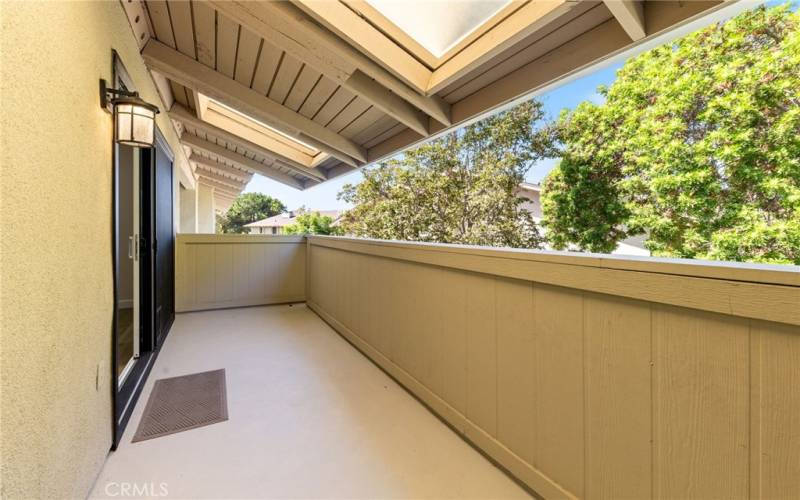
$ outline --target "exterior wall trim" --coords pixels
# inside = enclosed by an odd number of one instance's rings
[[[640,259],[593,255],[579,255],[540,251],[372,240],[317,236],[309,236],[310,244],[346,251],[531,281],[570,288],[750,318],[800,325],[800,267],[721,263],[696,263],[675,259]]]

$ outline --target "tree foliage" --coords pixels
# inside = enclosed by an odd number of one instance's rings
[[[536,247],[541,244],[541,238],[531,215],[519,205],[525,200],[515,195],[515,190],[533,164],[552,153],[552,135],[537,125],[543,117],[541,103],[532,101],[444,136],[405,153],[402,157],[365,170],[363,181],[357,185],[346,185],[338,197],[356,206],[343,216],[343,225],[346,232],[358,236],[386,239],[519,247]]]
[[[278,200],[262,193],[256,193],[253,192],[241,194],[236,198],[226,214],[218,217],[218,232],[227,233],[246,233],[249,231],[244,226],[247,224],[285,212],[286,208],[284,204]]]
[[[322,215],[318,212],[306,212],[297,216],[294,222],[284,227],[284,234],[288,234],[303,235],[307,234],[328,235],[341,235],[343,232],[340,227],[331,225],[335,222],[331,216]]]
[[[543,197],[544,222],[552,245],[558,249],[573,245],[591,251],[609,252],[626,236],[647,233],[647,246],[655,255],[745,261],[800,263],[800,15],[785,7],[761,8],[702,30],[628,60],[611,86],[600,90],[606,101],[600,105],[585,101],[572,112],[563,113],[556,128],[564,149],[559,166],[545,179]]]

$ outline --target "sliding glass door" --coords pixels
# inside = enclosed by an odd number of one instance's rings
[[[174,318],[174,281],[173,154],[157,126],[155,132],[155,145],[151,148],[138,148],[114,144],[113,185],[114,200],[113,255],[115,293],[113,329],[112,371],[114,392],[114,448],[119,443],[137,400]],[[115,88],[134,90],[130,77],[115,54]]]
[[[115,339],[115,368],[117,380],[117,389],[123,385],[132,371],[140,354],[141,310],[139,259],[140,253],[141,223],[141,197],[140,192],[141,174],[139,149],[119,144],[117,150],[116,174],[117,224],[116,244],[117,266],[117,289]]]

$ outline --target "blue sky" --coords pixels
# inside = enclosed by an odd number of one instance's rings
[[[362,177],[360,171],[355,171],[304,191],[299,191],[272,180],[256,174],[246,188],[244,192],[262,192],[280,200],[290,209],[298,208],[302,206],[312,209],[339,209],[348,208],[347,204],[337,199],[337,195],[345,184],[359,182]],[[625,62],[619,62],[605,67],[576,80],[564,84],[538,97],[543,102],[545,111],[549,118],[557,117],[563,108],[573,108],[579,103],[585,100],[597,101],[602,98],[597,92],[598,85],[609,85],[614,81],[616,72]],[[547,159],[534,166],[526,177],[528,182],[539,182],[555,165],[557,159]],[[769,7],[785,3],[785,0],[772,0],[765,2]],[[792,10],[798,9],[798,2],[793,2],[791,6]]]
[[[355,171],[303,191],[299,191],[267,178],[256,174],[246,188],[244,192],[261,192],[281,200],[290,210],[302,206],[313,209],[338,209],[347,208],[347,204],[337,199],[337,195],[345,184],[359,182],[362,177],[360,171]],[[612,83],[616,72],[623,64],[619,63],[599,70],[582,78],[565,84],[539,97],[542,101],[548,118],[556,118],[563,108],[572,108],[584,100],[596,100],[600,98],[596,90],[599,85]],[[556,160],[544,160],[532,168],[526,179],[531,182],[539,182],[554,165]]]

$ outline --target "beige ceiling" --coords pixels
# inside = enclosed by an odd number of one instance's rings
[[[213,182],[225,196],[237,194],[254,172],[302,190],[386,157],[502,106],[622,50],[731,2],[715,1],[575,1],[569,0],[493,1],[478,9],[452,16],[451,47],[441,40],[442,55],[425,47],[430,41],[415,39],[409,25],[374,0],[296,0],[289,2],[205,1],[123,1],[142,50],[185,145],[191,151],[198,178]],[[427,1],[417,1],[419,14],[441,17]]]

